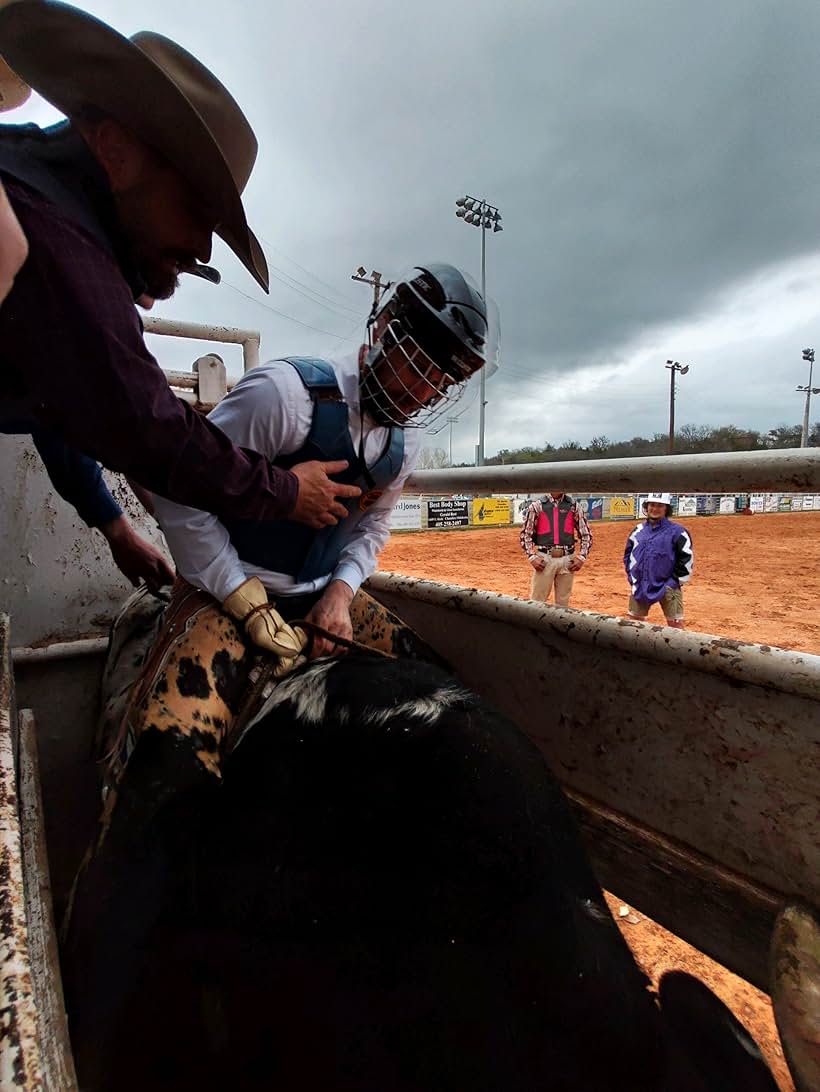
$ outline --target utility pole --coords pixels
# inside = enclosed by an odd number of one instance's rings
[[[351,277],[355,281],[367,284],[373,286],[373,303],[371,315],[375,315],[378,312],[381,294],[392,286],[392,282],[389,281],[383,282],[381,273],[374,270],[368,275],[366,269],[361,265]]]
[[[810,413],[810,400],[812,394],[820,394],[820,388],[813,388],[812,384],[813,366],[815,358],[815,353],[813,348],[805,348],[802,353],[802,360],[809,363],[809,378],[807,386],[797,386],[796,392],[805,392],[806,395],[800,447],[804,448],[808,446],[809,423]]]
[[[675,381],[676,373],[683,375],[687,374],[689,370],[689,365],[682,365],[677,361],[667,360],[665,367],[670,371],[670,398],[669,421],[669,434],[668,453],[673,455],[674,449],[675,407]]]
[[[504,230],[501,225],[502,217],[497,207],[490,205],[485,199],[477,199],[465,194],[456,201],[456,215],[465,222],[481,229],[481,296],[486,301],[486,231],[491,230],[496,233]],[[485,390],[486,376],[486,367],[480,370],[479,417],[478,443],[476,447],[476,466],[484,465],[485,416],[486,396]]]

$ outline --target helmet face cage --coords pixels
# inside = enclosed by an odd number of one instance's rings
[[[379,424],[404,427],[425,428],[448,412],[461,394],[466,380],[486,363],[487,318],[484,300],[462,272],[444,263],[433,263],[426,267],[417,266],[405,277],[400,278],[391,294],[371,322],[379,332],[377,341],[372,340],[360,380],[362,405]]]
[[[449,410],[462,394],[466,380],[472,372],[462,365],[460,379],[450,372],[455,369],[453,360],[437,362],[426,352],[398,318],[392,316],[376,344],[372,344],[360,383],[360,394],[363,406],[379,424],[425,429]]]

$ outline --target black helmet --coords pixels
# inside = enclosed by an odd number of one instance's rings
[[[411,416],[418,427],[425,427],[442,412],[442,403],[451,404],[459,392],[444,385],[423,402],[419,401],[409,409],[400,409],[384,387],[391,372],[384,365],[384,354],[396,345],[419,349],[428,360],[457,384],[462,384],[486,363],[488,325],[486,304],[481,294],[465,274],[447,263],[430,263],[424,266],[417,266],[397,282],[391,294],[371,320],[371,325],[386,320],[377,340],[372,346],[362,373],[360,386],[363,405],[379,423],[406,425]],[[433,414],[428,412],[435,406],[440,408]]]
[[[482,367],[486,361],[487,330],[488,326],[486,304],[480,292],[460,270],[446,263],[431,263],[414,268],[412,278],[399,281],[382,310],[390,309],[392,315],[427,354],[449,374],[460,381],[467,378]]]

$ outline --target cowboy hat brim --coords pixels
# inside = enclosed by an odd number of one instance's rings
[[[268,288],[268,268],[260,244],[247,224],[240,191],[216,137],[185,92],[156,62],[134,43],[91,15],[54,0],[15,0],[0,9],[0,50],[14,71],[38,93],[70,118],[91,107],[119,121],[173,165],[213,211],[218,221],[217,231],[266,292]]]

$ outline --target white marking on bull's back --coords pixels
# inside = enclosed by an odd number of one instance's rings
[[[406,718],[428,724],[432,724],[449,708],[473,699],[470,692],[459,687],[450,685],[439,688],[427,695],[421,696],[383,708],[365,707],[361,715],[362,724],[382,726],[395,719]]]
[[[268,710],[286,702],[294,704],[294,712],[297,719],[312,724],[317,724],[324,719],[327,701],[326,676],[334,666],[334,660],[328,659],[319,662],[302,673],[287,680],[275,689],[267,705]]]
[[[259,710],[249,721],[235,745],[238,746],[252,728],[272,710],[287,703],[292,703],[296,719],[311,723],[318,723],[324,718],[327,699],[326,676],[334,665],[334,659],[325,659],[316,662],[304,671],[286,678],[278,684]]]

